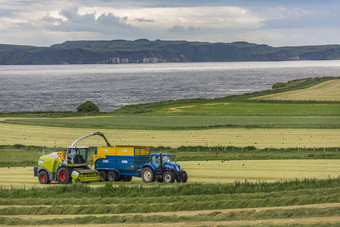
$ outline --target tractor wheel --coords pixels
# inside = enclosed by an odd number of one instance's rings
[[[175,174],[171,171],[166,171],[163,176],[163,178],[164,182],[169,183],[173,183],[175,180]]]
[[[142,179],[144,183],[150,183],[154,181],[154,171],[149,167],[145,167],[142,171]]]
[[[66,184],[70,183],[72,179],[71,175],[71,171],[70,169],[65,167],[62,167],[58,170],[57,175],[57,179],[60,184]]]
[[[106,171],[99,171],[100,181],[107,181],[107,175]]]
[[[183,171],[182,176],[181,182],[186,183],[188,179],[188,176],[186,171]]]
[[[121,180],[124,182],[130,182],[132,180],[132,176],[126,175],[125,176],[121,176]]]
[[[47,171],[43,170],[41,171],[40,171],[38,175],[39,181],[41,184],[49,184],[50,182],[49,176]]]
[[[107,175],[107,180],[110,181],[118,181],[119,177],[119,174],[117,172],[113,171],[109,171]]]

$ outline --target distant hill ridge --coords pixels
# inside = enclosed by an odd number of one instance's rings
[[[299,60],[335,60],[340,59],[340,45],[296,46],[298,47],[274,47],[244,42],[222,43],[195,42],[181,41],[164,41],[160,40],[150,41],[146,39],[140,39],[133,41],[120,40],[104,41],[68,41],[48,47],[42,47],[0,44],[0,64],[5,65],[28,64],[111,64],[134,63],[184,62],[226,62],[249,61],[276,61]]]

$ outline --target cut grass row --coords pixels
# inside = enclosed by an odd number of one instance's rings
[[[336,185],[327,185],[334,188],[315,188],[310,189],[311,185],[304,186],[306,189],[297,183],[294,187],[282,184],[280,188],[269,183],[262,183],[262,189],[258,185],[256,191],[270,191],[268,192],[248,192],[252,189],[245,190],[245,185],[243,189],[235,189],[242,186],[238,183],[233,190],[219,190],[215,189],[210,186],[211,190],[216,190],[217,194],[213,191],[207,191],[212,195],[201,193],[194,194],[190,191],[182,192],[183,195],[173,195],[171,196],[167,193],[161,197],[158,192],[156,196],[149,195],[140,196],[130,193],[133,197],[127,196],[126,192],[123,197],[109,192],[111,198],[104,194],[103,190],[98,190],[95,192],[102,192],[101,197],[86,197],[80,198],[79,196],[70,198],[56,198],[55,196],[43,198],[33,196],[25,198],[1,198],[1,212],[8,212],[7,208],[17,208],[22,209],[35,208],[40,209],[58,207],[62,206],[80,208],[85,206],[84,209],[89,206],[96,207],[103,207],[103,209],[117,209],[109,207],[116,207],[119,205],[126,205],[130,207],[143,205],[147,204],[154,205],[160,204],[166,206],[180,203],[187,204],[193,209],[192,203],[208,203],[229,202],[224,209],[239,208],[243,208],[247,205],[249,208],[267,206],[267,207],[289,205],[315,204],[316,203],[337,202],[336,189]],[[163,191],[160,186],[153,185],[146,187],[155,192],[154,187],[159,188],[162,193]],[[286,201],[281,204],[280,201],[284,197],[291,201]],[[118,213],[127,213],[128,211],[118,209]],[[261,206],[261,203],[267,200],[267,204]],[[316,198],[312,198],[308,199],[308,197],[312,197],[316,194]],[[321,201],[325,196],[327,201]],[[293,198],[297,199],[300,195],[302,197],[294,201]],[[142,193],[148,189],[144,189],[140,191]],[[92,196],[99,196],[86,192]],[[116,193],[121,192],[117,188]],[[135,186],[128,186],[135,189]],[[236,190],[241,191],[239,194]],[[245,202],[249,199],[249,203]],[[98,211],[91,211],[95,213]],[[252,185],[254,189],[256,187]]]
[[[40,220],[38,219],[30,219],[30,220],[19,218],[0,217],[0,224],[7,225],[47,225],[70,224],[103,224],[126,223],[142,224],[143,223],[164,223],[168,224],[170,223],[191,222],[204,224],[204,222],[215,222],[230,221],[239,221],[246,220],[251,221],[258,220],[287,219],[313,217],[337,217],[340,211],[340,207],[333,207],[329,208],[307,208],[285,209],[275,209],[259,211],[241,211],[225,213],[218,212],[212,212],[208,214],[202,214],[194,216],[160,215],[147,216],[137,215],[111,216],[102,216],[98,217],[92,216],[69,218],[62,217],[57,219],[57,218]]]
[[[0,189],[0,196],[1,200],[5,199],[15,199],[32,198],[36,199],[57,198],[75,198],[79,199],[88,198],[138,198],[142,200],[148,198],[160,199],[164,202],[165,197],[172,202],[173,197],[178,197],[179,202],[183,201],[183,196],[213,195],[226,194],[238,197],[247,196],[239,193],[270,193],[281,192],[282,196],[294,192],[296,196],[300,194],[300,190],[308,190],[305,192],[309,195],[312,193],[320,194],[321,197],[332,194],[336,197],[328,197],[333,201],[338,200],[340,195],[338,190],[340,185],[340,178],[333,178],[331,179],[309,179],[289,181],[279,181],[270,183],[256,182],[237,182],[224,184],[200,183],[174,184],[156,184],[158,183],[144,185],[136,184],[115,184],[111,182],[105,183],[104,187],[90,187],[82,184],[62,185],[58,185],[54,187],[34,188],[26,190],[22,189]],[[264,199],[267,195],[257,195]],[[217,198],[210,198],[213,201]]]

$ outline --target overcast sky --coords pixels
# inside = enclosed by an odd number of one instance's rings
[[[228,1],[216,0],[203,1],[197,0],[121,0],[117,1],[113,0],[0,0],[0,44],[20,44],[25,45],[48,46],[70,40],[110,40],[121,39],[132,40],[144,38],[148,39],[201,41],[214,42],[225,42],[244,41],[275,46],[318,45],[323,44],[340,44],[340,0],[287,0],[283,1],[277,0],[232,0]]]

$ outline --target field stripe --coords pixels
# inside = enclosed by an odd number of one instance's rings
[[[335,79],[337,80],[330,80],[305,89],[291,91],[274,94],[267,95],[253,98],[252,99],[276,100],[311,100],[334,101],[340,101],[340,79]]]
[[[340,207],[340,203],[324,203],[320,204],[316,204],[300,205],[290,206],[268,207],[247,208],[229,209],[206,210],[190,211],[184,211],[162,212],[140,213],[132,213],[110,214],[86,214],[68,215],[62,214],[64,215],[0,215],[0,217],[14,218],[31,219],[40,219],[42,220],[58,218],[71,218],[91,216],[97,217],[110,216],[129,216],[133,215],[150,216],[160,215],[169,216],[192,216],[208,214],[218,212],[225,214],[232,212],[241,212],[254,211],[256,212],[270,210],[286,210],[302,208],[329,208]],[[34,207],[32,206],[19,206],[22,207]],[[9,207],[14,207],[12,206],[6,206]]]
[[[169,130],[121,130],[109,129],[101,130],[106,136],[111,144],[141,144],[155,146],[166,146],[173,147],[202,145],[200,146],[235,146],[239,147],[252,146],[260,148],[266,148],[270,147],[277,148],[306,147],[340,147],[340,129],[267,129],[253,128],[249,129],[237,128],[232,128],[228,129],[189,130],[179,130],[175,131]],[[8,124],[0,123],[0,126],[3,132],[0,136],[0,145],[12,145],[17,144],[53,147],[67,147],[77,139],[97,129],[65,128]],[[104,146],[106,145],[102,138],[92,137],[79,143],[79,145]]]

